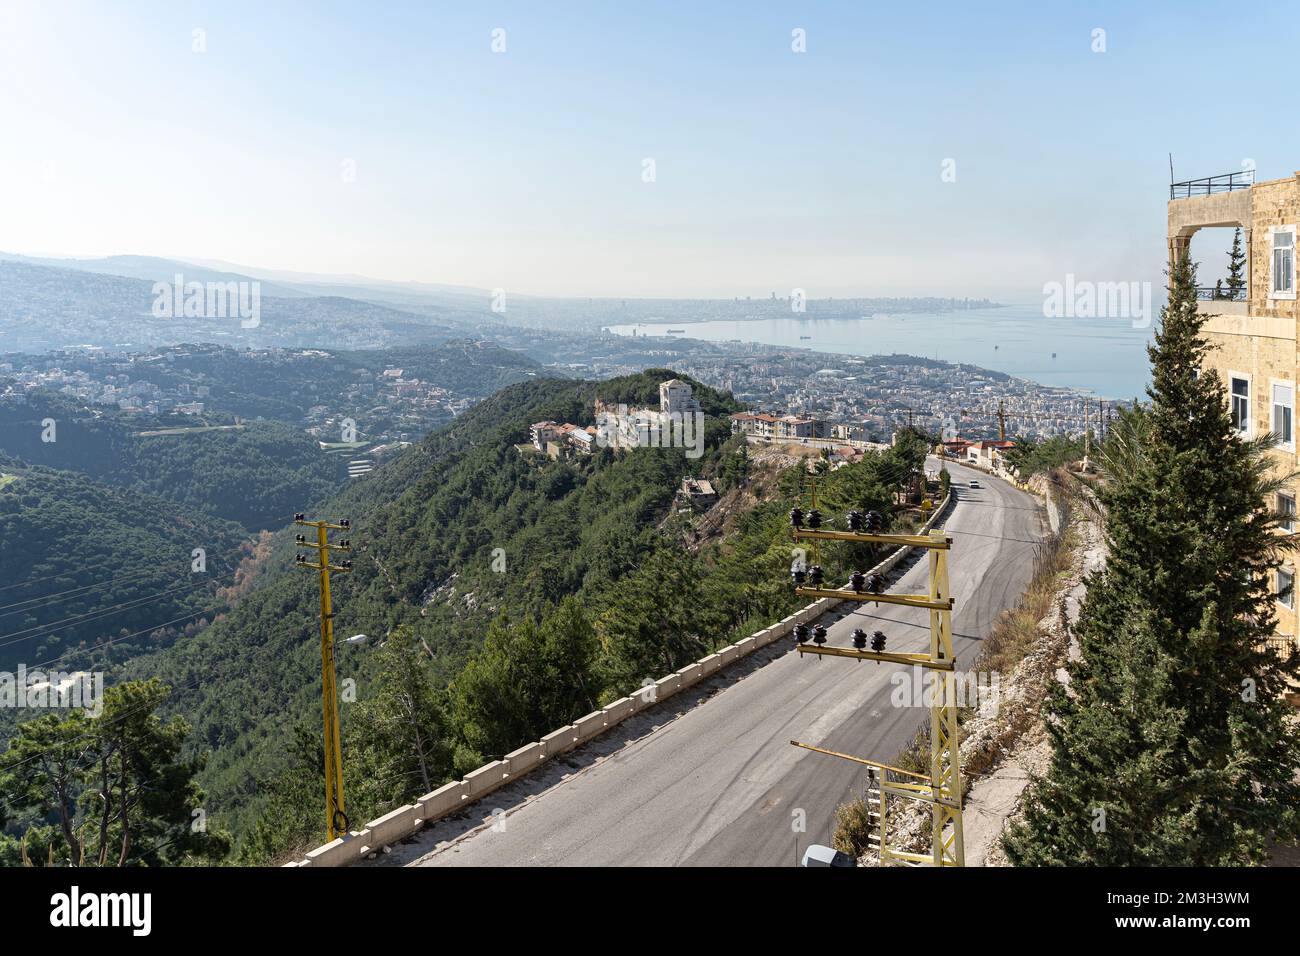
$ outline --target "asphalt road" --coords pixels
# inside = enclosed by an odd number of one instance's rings
[[[723,684],[692,702],[670,699],[637,720],[653,720],[641,732],[608,733],[589,745],[594,752],[543,772],[527,791],[489,797],[499,805],[496,816],[436,827],[398,848],[388,862],[421,865],[795,865],[808,843],[828,843],[836,807],[865,786],[865,767],[791,746],[792,738],[838,751],[890,761],[928,717],[925,708],[892,706],[890,675],[908,673],[895,665],[797,655],[784,640],[718,678]],[[968,666],[998,613],[1014,604],[1030,577],[1042,520],[1034,498],[998,480],[949,463],[958,499],[944,526],[953,539],[949,580],[955,600],[953,627],[959,667]],[[928,611],[897,606],[845,605],[850,611],[825,615],[831,645],[850,646],[853,627],[886,632],[890,651],[914,651],[928,648]],[[925,560],[915,562],[890,590],[918,593],[928,590]],[[807,832],[796,833],[793,822],[802,813]],[[982,488],[966,487],[970,478],[979,478]]]

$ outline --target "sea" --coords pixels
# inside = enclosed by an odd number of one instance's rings
[[[611,332],[624,335],[672,336],[718,342],[742,342],[863,356],[902,353],[951,362],[971,364],[1051,386],[1064,387],[1109,399],[1141,398],[1149,381],[1148,345],[1154,335],[1156,319],[1145,324],[1126,318],[1045,317],[1042,302],[993,308],[936,312],[878,313],[859,317],[817,318],[800,317],[730,320],[654,322],[609,326]]]

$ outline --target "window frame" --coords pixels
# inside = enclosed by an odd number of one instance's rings
[[[1296,495],[1289,491],[1278,491],[1275,497],[1276,509],[1279,515],[1287,514],[1291,515],[1290,519],[1279,519],[1279,529],[1287,533],[1293,533],[1295,526]],[[1285,500],[1291,503],[1290,512],[1284,511],[1281,503]]]
[[[1297,265],[1296,258],[1296,225],[1286,225],[1269,227],[1269,285],[1269,299],[1282,300],[1296,300]],[[1291,239],[1290,252],[1290,273],[1287,277],[1289,285],[1288,290],[1278,290],[1278,276],[1276,266],[1278,249],[1274,237],[1280,234],[1289,235]]]
[[[1289,440],[1279,442],[1278,448],[1294,453],[1296,449],[1296,418],[1295,414],[1296,398],[1296,388],[1294,382],[1280,379],[1270,379],[1270,385],[1269,422],[1270,430],[1276,432],[1276,409],[1279,405],[1275,400],[1274,390],[1278,387],[1288,388],[1291,392],[1290,406],[1280,406],[1290,408],[1290,435]]]
[[[1294,568],[1283,566],[1275,569],[1275,581],[1274,596],[1276,603],[1289,610],[1295,610],[1295,595],[1296,577]],[[1281,584],[1283,574],[1290,579],[1288,591],[1284,594]]]
[[[1227,370],[1227,379],[1230,414],[1236,420],[1235,405],[1238,398],[1244,397],[1245,403],[1245,428],[1237,428],[1237,433],[1241,436],[1248,439],[1253,437],[1253,385],[1252,376],[1246,373]],[[1233,380],[1245,381],[1246,386],[1246,396],[1238,396],[1233,389]]]

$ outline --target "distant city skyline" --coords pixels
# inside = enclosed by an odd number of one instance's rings
[[[1016,2],[991,13],[955,5],[918,12],[829,3],[810,10],[674,3],[651,7],[509,4],[432,11],[417,5],[224,5],[10,3],[0,15],[0,76],[17,94],[0,102],[0,250],[34,256],[91,257],[127,254],[224,261],[271,270],[424,282],[556,297],[764,298],[801,289],[808,297],[957,296],[1026,303],[1069,273],[1091,281],[1161,281],[1170,150],[1178,180],[1256,167],[1261,180],[1289,176],[1300,159],[1300,133],[1276,120],[1270,98],[1240,96],[1244,63],[1289,62],[1293,12],[1282,4],[1263,3],[1235,13],[1231,29],[1214,30],[1214,57],[1202,56],[1213,4],[1092,5],[1084,12]],[[1218,274],[1221,237],[1205,236],[1192,250]]]

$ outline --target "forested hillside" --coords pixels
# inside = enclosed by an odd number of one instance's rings
[[[211,618],[223,604],[216,592],[231,581],[243,534],[235,525],[178,509],[162,499],[104,486],[78,474],[22,466],[0,457],[0,633],[0,669],[10,670],[20,661],[31,667],[58,659],[66,670],[152,651]],[[194,549],[203,549],[202,571],[195,571]]]
[[[729,396],[691,382],[707,416],[704,456],[690,459],[680,448],[605,449],[565,462],[520,452],[531,422],[544,419],[591,425],[596,400],[657,404],[659,383],[676,375],[665,369],[604,383],[538,380],[506,388],[372,474],[347,486],[315,514],[352,520],[355,572],[336,578],[336,635],[369,634],[369,643],[341,648],[339,661],[350,813],[360,820],[466,771],[792,610],[798,604],[787,581],[791,557],[786,514],[800,484],[797,467],[752,485],[746,506],[728,517],[726,534],[703,539],[691,532],[697,518],[673,505],[683,475],[709,477],[723,493],[752,482],[747,446],[730,432],[726,415],[739,407]],[[236,860],[258,862],[319,839],[319,657],[315,579],[293,568],[292,528],[283,530],[260,556],[258,581],[222,619],[200,633],[130,662],[113,673],[116,679],[155,677],[176,689],[166,706],[193,724],[188,747],[211,754],[199,777],[213,812],[237,836]],[[891,509],[894,489],[925,457],[919,440],[836,471],[823,484],[825,507]],[[875,559],[870,550],[844,548],[827,561],[827,574],[838,576]]]
[[[272,421],[205,427],[184,416],[155,417],[122,415],[111,409],[88,409],[52,393],[35,392],[22,404],[0,399],[0,451],[31,464],[79,472],[111,485],[170,499],[179,509],[234,521],[251,531],[280,527],[296,511],[333,493],[342,480],[340,462],[324,453],[315,439],[295,428]],[[54,441],[43,440],[45,420],[55,421]]]

